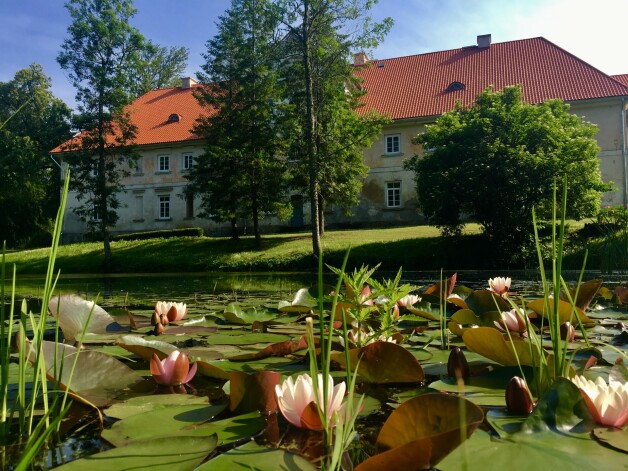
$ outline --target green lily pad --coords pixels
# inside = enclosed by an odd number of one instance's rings
[[[119,337],[116,343],[119,347],[134,353],[146,361],[150,361],[154,353],[161,359],[164,359],[171,353],[178,349],[174,346],[166,342],[155,340],[147,340],[142,337],[135,335],[128,335]]]
[[[593,430],[593,434],[599,442],[624,452],[628,454],[628,427],[624,427],[624,429],[598,427]]]
[[[579,389],[573,382],[565,378],[560,377],[555,380],[549,390],[541,397],[532,413],[525,422],[522,428],[522,432],[537,433],[550,430],[564,433],[569,432],[587,432],[592,430],[595,424]]]
[[[499,312],[504,311],[508,311],[512,308],[509,302],[503,298],[488,290],[475,290],[465,300],[470,310],[472,310],[476,315],[480,316],[486,312],[495,311]]]
[[[318,304],[317,299],[310,294],[308,288],[302,288],[297,291],[292,302],[282,301],[278,303],[278,310],[281,312],[293,312],[306,313],[317,308]]]
[[[277,314],[268,311],[264,309],[259,310],[253,307],[253,308],[246,310],[242,309],[238,303],[230,303],[225,309],[223,313],[225,319],[230,323],[242,325],[249,325],[254,323],[255,321],[264,322],[272,320],[276,318]]]
[[[117,419],[123,419],[141,413],[183,405],[189,406],[194,405],[209,405],[208,398],[198,396],[183,394],[154,394],[144,396],[134,397],[122,402],[114,404],[105,410],[105,415]]]
[[[172,437],[167,440],[158,440],[148,439],[134,442],[120,448],[116,448],[73,461],[56,469],[64,471],[83,471],[87,469],[91,471],[134,470],[169,471],[192,471],[215,449],[218,440],[215,435],[202,437]]]
[[[139,440],[176,435],[179,430],[192,429],[196,426],[211,419],[224,410],[226,406],[222,405],[209,405],[205,406],[191,405],[178,405],[164,408],[160,408],[129,416],[115,423],[108,429],[103,430],[101,437],[117,447],[124,446],[135,440]]]
[[[266,448],[256,444],[255,442],[250,442],[245,445],[235,448],[217,456],[197,468],[196,471],[235,471],[239,470],[272,471],[280,470],[303,471],[315,471],[319,469],[300,456],[281,449]]]
[[[236,332],[224,333],[219,333],[210,335],[207,340],[209,344],[214,345],[226,344],[227,345],[250,345],[260,343],[276,343],[290,340],[289,336],[285,335],[262,333],[248,333],[240,331],[234,331]]]

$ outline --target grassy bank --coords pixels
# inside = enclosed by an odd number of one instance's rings
[[[162,273],[218,271],[307,271],[314,267],[311,255],[311,236],[306,233],[264,235],[260,248],[256,246],[252,237],[244,237],[237,242],[226,238],[202,237],[186,237],[167,239],[152,239],[140,241],[118,241],[112,243],[114,265],[113,272],[122,273],[158,272]],[[373,265],[381,263],[383,269],[395,270],[402,266],[406,270],[490,269],[490,248],[481,236],[478,225],[469,224],[466,228],[463,236],[456,239],[442,238],[436,228],[427,226],[375,229],[328,231],[323,239],[326,263],[339,266],[347,249],[351,246],[350,268],[364,264]],[[102,243],[97,242],[60,246],[57,258],[57,267],[63,274],[96,273],[102,271],[103,261]],[[19,274],[36,274],[45,273],[48,249],[38,249],[7,254],[7,260],[10,264],[15,263]],[[575,250],[570,259],[576,268],[581,260],[580,250]],[[594,253],[590,258],[589,268],[596,268]]]

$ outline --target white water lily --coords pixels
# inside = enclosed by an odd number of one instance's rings
[[[594,419],[598,424],[613,427],[622,427],[628,424],[628,383],[610,380],[608,384],[600,377],[593,381],[587,379],[583,376],[575,376],[571,381],[579,388],[588,407]]]
[[[505,296],[510,288],[511,282],[511,277],[496,277],[488,280],[489,287],[488,289],[492,292],[501,296]]]
[[[408,308],[413,306],[422,300],[421,296],[409,294],[408,294],[401,298],[397,301],[397,305]]]
[[[318,373],[318,395],[315,394],[312,379],[309,374],[300,374],[294,382],[291,376],[280,385],[276,385],[275,389],[279,408],[286,419],[292,424],[298,427],[314,430],[323,430],[323,425],[317,412],[310,404],[317,405],[323,410],[323,375]],[[346,391],[346,385],[344,381],[334,386],[332,375],[328,375],[327,388],[327,423],[331,421],[333,414],[338,412],[343,419],[345,406],[342,402]]]
[[[166,316],[169,322],[174,322],[183,319],[187,312],[187,307],[185,303],[167,302],[162,301],[158,301],[155,306],[155,313],[161,316]]]

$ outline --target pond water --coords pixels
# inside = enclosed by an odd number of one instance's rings
[[[63,276],[58,279],[55,294],[77,294],[87,300],[97,299],[97,303],[124,325],[129,311],[139,319],[148,319],[156,301],[185,302],[190,309],[190,317],[213,315],[235,302],[246,308],[277,306],[279,301],[290,301],[300,289],[315,287],[316,275],[307,273],[176,273],[172,274],[132,274],[103,277],[99,275]],[[443,378],[443,355],[436,350],[428,354],[423,345],[431,342],[438,350],[438,343],[417,331],[413,334],[410,328],[405,348],[421,361],[426,358],[426,379],[420,387],[415,384],[409,386],[372,384],[367,382],[358,386],[358,391],[368,396],[367,408],[370,413],[359,422],[357,427],[362,439],[362,449],[353,449],[354,459],[374,453],[373,443],[381,426],[391,412],[390,402],[399,402],[426,391],[429,383]],[[73,425],[75,432],[47,450],[40,469],[51,469],[75,459],[114,448],[100,437],[101,431],[96,414],[79,407],[70,413],[78,417]],[[510,276],[514,280],[510,289],[526,299],[538,296],[541,288],[541,279],[537,271],[506,271],[502,272],[462,271],[457,274],[457,285],[462,285],[472,290],[486,290],[488,278],[496,276]],[[197,376],[187,393],[207,397],[214,404],[223,404],[230,399],[223,389],[224,381]],[[39,312],[38,302],[43,285],[43,277],[28,276],[18,278],[16,285],[16,299],[27,299],[30,311]],[[403,272],[402,282],[424,289],[453,273],[427,272]],[[587,272],[582,280],[602,278],[606,287],[611,288],[626,281],[627,274],[602,275],[598,272]],[[147,380],[122,399],[151,394],[166,393]],[[284,376],[308,369],[304,364],[282,363],[272,366]],[[296,336],[303,329],[289,327],[287,323],[284,328],[268,329],[276,334]],[[179,346],[192,347],[198,346],[198,337],[187,338],[180,342],[170,336],[168,341]],[[130,362],[131,367],[143,376],[150,378],[146,362]],[[563,273],[568,282],[573,283],[580,274],[576,272]],[[375,273],[378,280],[394,278],[395,273]],[[232,328],[214,320],[201,325]],[[324,281],[331,286],[336,282],[335,276],[326,276]],[[154,339],[149,330],[144,329],[141,334]],[[627,314],[620,310],[618,318],[625,319]],[[202,342],[211,343],[211,338],[202,337]],[[105,421],[105,429],[112,423]],[[235,349],[246,350],[246,345]]]

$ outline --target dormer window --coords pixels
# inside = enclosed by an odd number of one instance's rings
[[[447,91],[452,91],[463,90],[465,89],[465,85],[462,83],[457,81],[453,81],[455,82],[450,83],[448,87],[447,86]]]
[[[168,116],[168,122],[179,122],[181,117],[178,114],[174,113]]]

